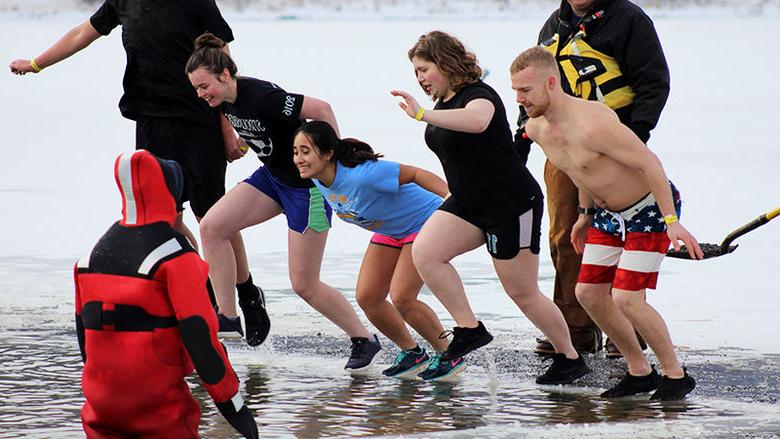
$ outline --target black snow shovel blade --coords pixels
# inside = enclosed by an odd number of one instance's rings
[[[767,223],[775,217],[780,215],[780,207],[775,209],[760,216],[748,223],[734,230],[719,244],[699,243],[701,249],[703,253],[704,259],[713,258],[734,252],[738,246],[730,244],[739,237]],[[683,244],[679,250],[670,249],[667,253],[668,257],[683,259],[691,259],[685,246]]]

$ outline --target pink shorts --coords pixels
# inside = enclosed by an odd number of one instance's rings
[[[395,238],[377,233],[374,233],[370,241],[372,243],[401,249],[404,245],[413,243],[415,239],[419,232],[415,232],[402,238]]]
[[[606,233],[590,227],[587,234],[586,243],[579,274],[578,283],[598,284],[605,283],[612,283],[612,288],[630,291],[639,291],[647,288],[655,289],[660,266],[670,244],[670,240],[665,232],[627,232],[625,242],[618,236]]]

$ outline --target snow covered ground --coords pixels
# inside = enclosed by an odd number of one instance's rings
[[[337,18],[344,19],[425,19],[433,17],[442,17],[466,19],[484,18],[499,19],[515,19],[540,15],[549,15],[549,11],[560,3],[554,0],[216,0],[224,11],[240,13],[258,18],[309,19]],[[777,15],[780,11],[780,0],[635,0],[634,2],[653,14],[660,16],[677,15],[690,16],[711,15]],[[0,12],[8,12],[23,16],[47,16],[75,10],[90,11],[96,8],[103,0],[0,0]]]

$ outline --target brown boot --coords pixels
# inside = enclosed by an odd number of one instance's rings
[[[581,353],[595,353],[602,350],[602,333],[600,329],[595,328],[580,332],[572,332],[571,337],[575,350]]]
[[[571,332],[572,342],[576,351],[582,353],[595,353],[598,351],[602,350],[602,335],[600,330],[596,329],[582,332]],[[545,337],[537,337],[536,340],[537,344],[534,349],[534,352],[540,355],[551,355],[555,353],[555,349],[549,340]]]
[[[623,354],[619,350],[618,348],[611,339],[607,338],[605,345],[605,356],[608,358],[622,358]],[[647,349],[647,344],[638,332],[635,332],[637,338],[639,342],[640,346],[643,351]]]

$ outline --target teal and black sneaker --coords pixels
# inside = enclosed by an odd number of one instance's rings
[[[464,357],[458,357],[454,359],[450,359],[445,353],[435,355],[429,364],[427,369],[422,372],[417,376],[426,381],[442,381],[454,378],[456,376],[465,369]]]
[[[414,349],[404,350],[398,353],[393,364],[382,372],[382,374],[389,377],[406,378],[414,377],[416,373],[428,365],[430,358],[425,349],[418,346]]]

